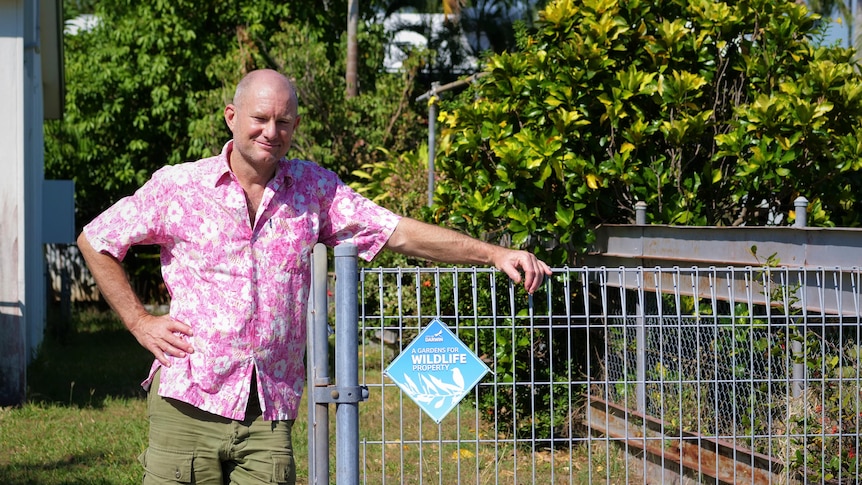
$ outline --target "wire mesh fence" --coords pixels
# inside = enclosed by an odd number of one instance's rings
[[[368,268],[359,270],[360,382],[369,388],[369,399],[360,406],[360,470],[362,483],[856,483],[859,474],[860,382],[859,272],[855,269],[713,268],[558,268],[540,291],[530,296],[500,273],[487,269],[439,268]],[[492,371],[438,425],[384,375],[387,365],[435,318],[446,324]]]

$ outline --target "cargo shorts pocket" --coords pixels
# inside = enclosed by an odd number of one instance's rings
[[[273,473],[271,482],[277,484],[283,484],[294,485],[296,481],[296,469],[293,454],[290,452],[272,452]]]
[[[150,446],[138,458],[139,462],[143,465],[146,475],[172,483],[192,483],[193,479],[193,467],[194,453],[192,452],[169,450],[163,450]]]

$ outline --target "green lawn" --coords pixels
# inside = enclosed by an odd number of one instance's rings
[[[70,332],[63,344],[54,339],[46,339],[37,359],[28,370],[28,401],[22,408],[0,408],[0,483],[7,485],[40,484],[117,484],[140,483],[141,470],[136,458],[146,446],[147,427],[144,394],[139,384],[145,375],[150,361],[148,353],[139,347],[133,337],[115,323],[95,324]]]

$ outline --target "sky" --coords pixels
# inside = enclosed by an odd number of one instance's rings
[[[827,30],[827,34],[824,40],[825,44],[829,45],[835,42],[840,42],[842,46],[847,47],[848,45],[848,28],[846,23],[841,19],[836,19],[840,16],[836,15],[834,19],[823,19],[829,21],[829,26]]]
[[[831,16],[831,18],[824,16],[823,20],[829,22],[829,24],[824,42],[826,45],[830,45],[836,42],[840,42],[841,46],[848,47],[851,45],[848,41],[848,25],[846,20],[841,18],[840,12],[835,11]],[[856,2],[850,2],[851,12],[852,15],[857,15],[856,8],[857,10]]]

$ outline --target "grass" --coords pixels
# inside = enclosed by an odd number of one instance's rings
[[[54,403],[31,403],[19,409],[3,409],[0,413],[0,482],[9,485],[40,484],[117,484],[140,483],[140,467],[135,458],[145,447],[147,430],[144,401],[140,399],[118,398],[105,398],[99,407],[80,407]]]
[[[139,385],[151,361],[146,351],[139,347],[133,337],[116,322],[100,322],[101,314],[83,315],[86,322],[66,335],[62,342],[49,338],[45,340],[37,358],[28,369],[28,402],[19,408],[0,408],[0,482],[5,485],[46,484],[117,484],[140,483],[141,470],[136,458],[146,447],[147,427],[144,394]]]
[[[55,485],[78,484],[113,485],[133,484],[141,482],[142,470],[137,458],[147,444],[146,396],[139,386],[151,364],[151,357],[118,322],[98,311],[78,313],[75,324],[62,343],[48,337],[28,370],[28,401],[23,407],[0,408],[0,485]],[[551,452],[519,449],[493,439],[494,429],[477,418],[471,406],[462,405],[445,418],[440,427],[399,391],[383,384],[381,355],[373,355],[374,346],[364,348],[364,379],[370,388],[369,400],[360,404],[360,467],[364,483],[571,483],[588,483],[588,469],[605,476],[602,467],[621,458],[605,458],[603,450],[590,456],[585,449]],[[299,484],[307,484],[307,426],[304,416],[307,405],[303,402],[293,431]],[[335,408],[330,407],[331,478],[335,479]]]

